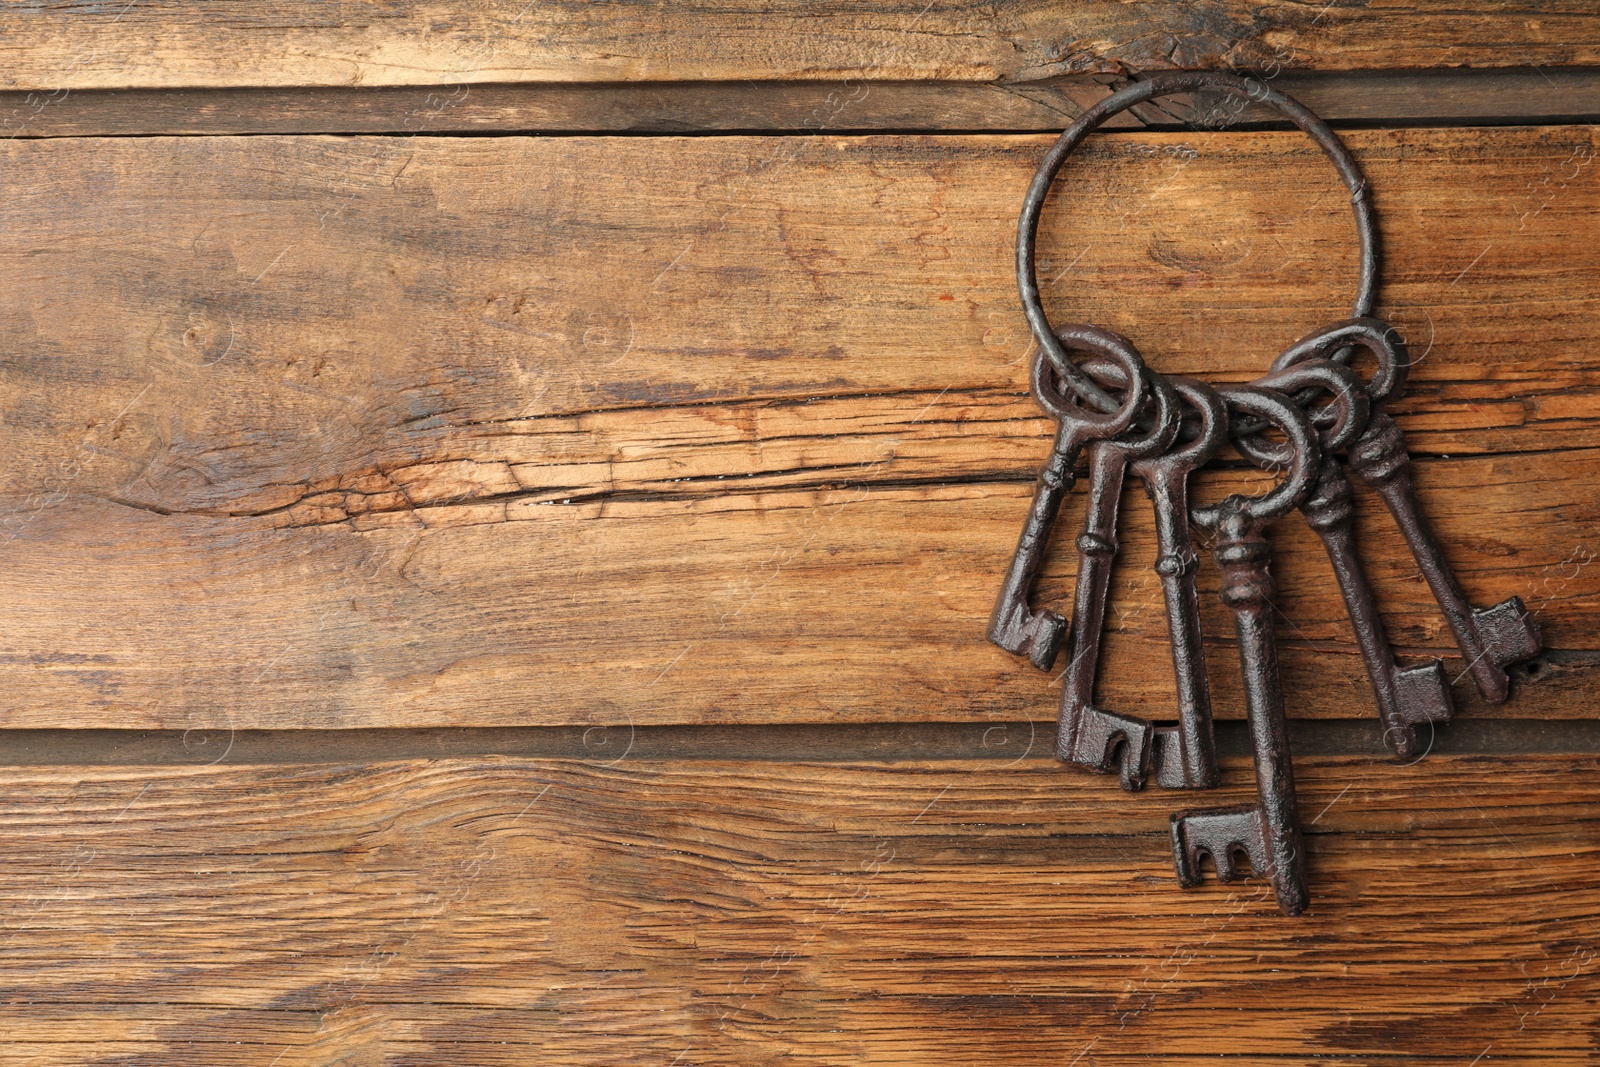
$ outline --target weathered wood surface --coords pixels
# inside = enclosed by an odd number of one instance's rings
[[[568,132],[671,133],[721,131],[1000,131],[1059,130],[1090,104],[1129,81],[1112,75],[1073,75],[1022,84],[864,81],[547,83],[435,86],[0,91],[0,137],[333,133],[424,134],[451,132]],[[1409,71],[1282,71],[1267,81],[1331,122],[1410,124],[1593,122],[1600,118],[1600,69],[1492,69]],[[1167,98],[1116,117],[1104,127],[1225,126],[1281,121],[1275,112],[1204,96]]]
[[[1076,774],[1049,760],[892,764],[611,763],[495,760],[230,768],[15,768],[0,783],[1,1022],[7,1063],[309,1066],[334,1063],[567,1064],[930,1064],[960,1056],[988,1064],[1243,1062],[1589,1063],[1597,1010],[1600,811],[1596,757],[1432,760],[1406,770],[1335,758],[1299,761],[1314,906],[1301,920],[1281,918],[1261,884],[1176,888],[1165,831],[1172,794],[1124,795],[1111,779]],[[1234,799],[1249,771],[1232,761],[1219,799]]]
[[[8,4],[0,21],[0,86],[25,89],[226,86],[398,85],[538,81],[672,81],[858,77],[870,79],[983,81],[1033,79],[1080,72],[1222,67],[1347,69],[1589,65],[1600,59],[1600,17],[1582,0],[1532,0],[1443,8],[1425,3],[1259,4],[1230,0],[1193,4],[1128,4],[1105,0],[1027,0],[987,5],[900,0],[797,4],[684,2],[673,3],[496,0],[450,9],[404,0],[377,5],[346,0],[260,3],[131,0],[103,5]]]
[[[1027,339],[1010,270],[1016,204],[1047,138],[975,137],[560,139],[248,138],[16,141],[4,145],[0,293],[0,498],[3,724],[11,726],[292,727],[1050,718],[1058,687],[982,641],[983,623],[1047,444],[1048,428],[1026,394]],[[1477,602],[1524,595],[1556,650],[1503,715],[1587,717],[1600,627],[1597,545],[1600,420],[1593,324],[1600,295],[1600,248],[1586,238],[1600,202],[1594,129],[1360,132],[1349,137],[1374,182],[1388,256],[1382,304],[1423,356],[1400,419],[1412,436],[1424,500]],[[1244,380],[1305,329],[1343,314],[1355,258],[1342,190],[1298,134],[1107,136],[1086,152],[1045,225],[1047,300],[1056,313],[1127,331],[1162,369]],[[1294,522],[1281,535],[1285,650],[1297,716],[1364,717],[1370,704],[1321,552]],[[1146,516],[1130,501],[1105,693],[1111,705],[1160,714],[1169,674]],[[1412,651],[1447,647],[1437,615],[1389,525],[1368,507],[1363,534],[1396,641]],[[1206,595],[1221,715],[1239,714],[1226,618]],[[1053,563],[1045,596],[1064,598],[1073,561]],[[1239,483],[1222,471],[1201,492]]]

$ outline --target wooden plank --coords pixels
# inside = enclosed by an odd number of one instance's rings
[[[648,4],[494,1],[450,13],[410,0],[375,7],[351,0],[201,6],[190,0],[132,0],[114,7],[8,6],[0,25],[0,85],[25,90],[150,87],[396,85],[511,82],[682,81],[859,77],[872,80],[1023,81],[1064,74],[1181,68],[1332,69],[1576,66],[1600,61],[1600,21],[1586,4],[1522,0],[1487,8],[1448,10],[1422,3],[1264,6],[1235,0],[1202,4],[1128,5],[1105,0],[1079,0],[1067,5],[1040,0],[990,6],[899,0],[819,3],[800,8],[762,3],[678,2],[670,11]]]
[[[484,760],[232,768],[17,768],[0,783],[0,911],[5,917],[0,1013],[11,1059],[32,1064],[308,1065],[335,1062],[812,1064],[941,1062],[956,1052],[994,1063],[1245,1062],[1582,1062],[1597,1024],[1597,758],[1500,759],[1436,759],[1406,770],[1335,758],[1299,761],[1314,903],[1307,917],[1283,919],[1260,884],[1177,889],[1166,850],[1167,794],[1124,795],[1112,780],[1074,774],[1049,761],[831,765]],[[1249,772],[1230,761],[1223,799],[1236,798]]]
[[[1127,79],[1109,75],[1074,75],[1025,83],[909,82],[866,81],[574,83],[369,87],[76,90],[0,92],[0,137],[310,133],[423,134],[473,132],[598,132],[663,133],[749,131],[1018,131],[1059,129]],[[1330,122],[1442,125],[1461,123],[1571,123],[1600,121],[1600,69],[1562,70],[1282,71],[1267,82],[1300,100]],[[1158,109],[1148,106],[1112,119],[1105,128],[1172,126],[1176,119],[1208,127],[1274,122],[1276,114],[1229,99],[1169,98]]]
[[[1025,393],[1028,348],[1009,270],[1015,205],[1046,140],[1039,137],[375,139],[268,138],[8,142],[0,307],[0,522],[8,551],[0,582],[5,725],[228,728],[1018,719],[1050,717],[1056,687],[982,641],[982,627],[1049,433]],[[1593,333],[1600,251],[1579,236],[1600,205],[1594,129],[1361,132],[1350,137],[1375,183],[1389,257],[1383,304],[1423,357],[1401,416],[1420,454],[1420,489],[1469,590],[1482,604],[1520,593],[1546,624],[1553,655],[1506,714],[1586,718],[1600,631],[1595,450],[1600,443]],[[1043,253],[1051,308],[1128,332],[1161,368],[1243,380],[1310,325],[1338,317],[1354,256],[1338,187],[1296,136],[1257,133],[1107,136],[1073,165],[1071,204],[1052,208]],[[1302,529],[1284,527],[1281,605],[1297,715],[1366,716],[1363,682],[1318,549]],[[1131,505],[1106,700],[1160,715],[1167,671],[1146,517]],[[1363,531],[1395,638],[1412,653],[1448,644],[1394,534],[1368,506]],[[1206,596],[1222,715],[1238,714],[1225,618]],[[1047,574],[1046,597],[1061,599],[1072,570],[1062,559]],[[1226,470],[1207,478],[1204,494],[1243,484]]]

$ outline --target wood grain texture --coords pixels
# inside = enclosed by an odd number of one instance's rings
[[[3,723],[10,726],[295,727],[1025,719],[1053,716],[1056,685],[982,641],[983,625],[1050,429],[1026,396],[1027,343],[1010,269],[1016,204],[1047,139],[1029,136],[625,139],[206,138],[8,142],[0,151],[6,248],[0,254],[0,490]],[[1520,593],[1540,615],[1554,653],[1503,715],[1588,717],[1600,642],[1600,568],[1594,567],[1600,409],[1593,342],[1600,250],[1584,236],[1600,202],[1593,128],[1361,132],[1349,137],[1374,182],[1388,256],[1382,305],[1423,357],[1400,416],[1417,450],[1424,501],[1478,603]],[[1049,307],[1127,332],[1162,369],[1240,381],[1309,327],[1340,316],[1354,257],[1340,187],[1297,135],[1260,133],[1108,135],[1075,162],[1043,235]],[[1320,551],[1294,522],[1281,535],[1283,633],[1297,716],[1365,717],[1370,703]],[[1130,499],[1104,701],[1131,711],[1163,715],[1169,684],[1147,518]],[[1389,526],[1369,506],[1362,517],[1371,568],[1398,643],[1414,652],[1445,648],[1438,616]],[[1220,715],[1239,714],[1228,627],[1204,580]],[[1063,558],[1048,571],[1046,599],[1063,599],[1073,567]],[[1242,483],[1226,470],[1206,477],[1202,496]]]
[[[114,5],[9,4],[0,23],[0,86],[29,90],[148,87],[387,85],[565,81],[675,81],[861,77],[865,79],[975,81],[1035,79],[1069,73],[1217,67],[1348,69],[1590,65],[1600,59],[1600,18],[1582,0],[1525,0],[1444,8],[1423,3],[1259,4],[1230,0],[1177,4],[1128,4],[1105,0],[1022,0],[986,5],[916,0],[829,0],[815,4],[679,2],[668,7],[631,0],[605,2],[496,0],[448,10],[412,0],[243,3],[238,0],[132,0]]]
[[[1593,1063],[1597,1009],[1600,813],[1596,757],[1435,760],[1406,769],[1329,758],[1299,761],[1314,906],[1301,920],[1280,917],[1262,885],[1175,887],[1165,837],[1171,794],[1124,795],[1112,780],[1075,774],[1050,761],[821,765],[484,760],[206,768],[16,768],[0,783],[3,1062],[29,1065],[138,1064],[275,1067],[339,1064],[930,1064],[961,1057],[995,1065],[1169,1063],[1392,1062]],[[1230,761],[1222,797],[1236,797],[1249,771]]]

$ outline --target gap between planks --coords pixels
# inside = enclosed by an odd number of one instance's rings
[[[0,91],[0,137],[21,137],[283,134],[668,134],[872,132],[1033,132],[1063,128],[1089,104],[1130,81],[1105,75],[1085,75],[1016,83],[801,81],[494,84],[387,87],[225,88]],[[1332,123],[1346,126],[1552,124],[1600,121],[1600,68],[1527,68],[1516,70],[1463,69],[1414,71],[1298,72],[1253,75],[1299,99]],[[1286,125],[1270,109],[1177,97],[1142,107],[1109,123],[1107,128]]]
[[[419,759],[498,756],[581,760],[602,764],[632,760],[734,760],[754,762],[894,762],[944,760],[1049,760],[1055,740],[1054,722],[1024,722],[631,726],[627,724],[472,728],[403,728],[268,730],[206,730],[26,729],[0,730],[0,766],[99,765],[107,766],[380,762]],[[1437,756],[1503,756],[1600,754],[1600,721],[1467,719],[1438,727],[1426,751]],[[1376,719],[1290,721],[1291,745],[1300,756],[1387,758]],[[1244,758],[1250,750],[1246,723],[1227,721],[1215,724],[1219,750],[1224,757]]]

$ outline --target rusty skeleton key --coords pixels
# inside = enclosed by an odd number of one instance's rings
[[[1220,391],[1231,410],[1261,417],[1283,430],[1294,455],[1281,483],[1261,498],[1233,494],[1217,504],[1191,512],[1196,524],[1217,534],[1214,553],[1222,573],[1221,598],[1234,612],[1255,768],[1258,799],[1257,804],[1177,813],[1170,818],[1177,879],[1185,888],[1200,884],[1202,854],[1211,856],[1221,882],[1237,878],[1236,853],[1246,853],[1254,873],[1270,877],[1280,908],[1289,915],[1300,914],[1307,904],[1301,836],[1297,825],[1294,786],[1272,617],[1270,563],[1271,547],[1264,534],[1266,527],[1295,507],[1308,491],[1321,460],[1316,438],[1308,419],[1288,397],[1271,390],[1240,386]]]
[[[1154,742],[1150,722],[1091,706],[1098,666],[1112,564],[1117,548],[1116,527],[1121,494],[1129,462],[1161,453],[1171,442],[1179,429],[1179,403],[1173,387],[1160,374],[1147,375],[1150,401],[1149,426],[1126,437],[1097,439],[1088,446],[1089,486],[1084,527],[1078,541],[1079,567],[1076,579],[1068,663],[1059,719],[1056,756],[1106,774],[1120,765],[1122,787],[1131,790],[1142,788]]]
[[[1062,501],[1075,485],[1074,469],[1082,449],[1091,441],[1124,433],[1132,424],[1142,406],[1148,375],[1138,354],[1127,341],[1107,331],[1080,325],[1061,331],[1060,340],[1070,348],[1093,353],[1113,362],[1133,384],[1120,407],[1108,414],[1095,413],[1069,399],[1055,383],[1051,362],[1041,350],[1032,366],[1032,382],[1035,399],[1059,424],[1052,452],[1040,474],[1032,505],[992,613],[987,633],[988,640],[1008,651],[1026,656],[1038,669],[1050,669],[1068,628],[1062,615],[1048,609],[1030,610],[1029,602]]]
[[[1157,456],[1146,457],[1130,464],[1130,471],[1140,478],[1154,509],[1157,549],[1156,569],[1162,583],[1173,663],[1179,726],[1156,728],[1152,760],[1158,784],[1166,788],[1214,788],[1219,779],[1212,725],[1209,687],[1206,674],[1196,579],[1196,557],[1189,531],[1187,482],[1190,474],[1212,458],[1226,437],[1228,424],[1225,404],[1215,390],[1194,379],[1174,376],[1167,378],[1186,405],[1199,415],[1194,438]]]
[[[1309,526],[1321,538],[1342,594],[1383,725],[1385,742],[1399,758],[1410,759],[1418,755],[1417,726],[1450,720],[1455,709],[1440,659],[1403,669],[1395,661],[1374,596],[1359,563],[1354,541],[1352,488],[1335,453],[1344,450],[1365,431],[1370,412],[1367,390],[1353,370],[1324,358],[1311,357],[1271,373],[1253,383],[1292,392],[1317,389],[1333,396],[1339,420],[1319,433],[1323,456],[1312,491],[1299,506]],[[1253,435],[1241,437],[1236,443],[1241,453],[1265,468],[1280,466],[1288,459],[1283,449]],[[1379,352],[1379,381],[1386,377],[1383,352]]]
[[[1542,635],[1518,596],[1482,610],[1471,607],[1418,505],[1410,474],[1410,460],[1401,430],[1380,406],[1403,385],[1410,364],[1408,351],[1394,330],[1377,318],[1348,320],[1297,343],[1274,361],[1273,370],[1309,359],[1344,344],[1359,343],[1378,355],[1379,370],[1367,387],[1374,407],[1365,432],[1349,447],[1347,462],[1352,471],[1380,496],[1401,531],[1452,632],[1469,673],[1486,703],[1500,703],[1508,697],[1509,680],[1504,667],[1539,653]]]
[[[1419,755],[1418,726],[1449,721],[1454,716],[1454,704],[1441,659],[1434,658],[1415,666],[1401,667],[1396,661],[1373,593],[1360,564],[1354,543],[1352,486],[1337,458],[1324,457],[1315,487],[1301,507],[1308,523],[1323,542],[1343,597],[1384,728],[1384,742],[1400,759],[1414,759]]]

